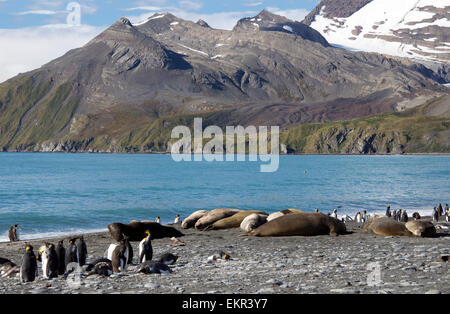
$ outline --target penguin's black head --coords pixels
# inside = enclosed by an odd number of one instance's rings
[[[32,251],[33,251],[33,249],[32,245],[28,244],[27,243],[25,249],[27,252]]]
[[[70,244],[74,244],[76,242],[77,238],[72,238],[74,239],[70,239],[69,242]]]

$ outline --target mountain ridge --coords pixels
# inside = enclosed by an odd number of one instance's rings
[[[81,48],[72,50],[38,69],[15,77],[0,85],[0,148],[4,151],[61,151],[64,143],[72,143],[69,150],[82,151],[86,150],[116,151],[116,145],[135,139],[134,147],[143,147],[145,151],[165,151],[167,144],[167,130],[176,122],[187,122],[194,115],[205,116],[206,124],[279,125],[284,131],[300,124],[352,119],[397,110],[398,104],[412,101],[416,98],[428,99],[448,93],[447,89],[439,84],[439,78],[423,66],[377,54],[348,51],[330,46],[318,32],[297,22],[265,11],[256,16],[240,20],[233,31],[216,30],[199,23],[184,20],[167,13],[154,15],[141,23],[133,24],[123,17]],[[136,137],[136,133],[148,135]]]

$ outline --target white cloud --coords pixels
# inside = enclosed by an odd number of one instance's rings
[[[203,7],[203,3],[199,1],[183,0],[181,1],[179,1],[179,6],[184,10],[198,10],[202,8]]]
[[[140,6],[136,7],[122,9],[125,11],[160,11],[164,10],[160,7],[150,6]]]
[[[0,29],[0,47],[9,47],[6,49],[0,49],[0,82],[2,82],[18,74],[36,69],[54,59],[61,56],[71,49],[81,47],[105,29],[107,27],[94,27],[85,25],[79,26],[71,26],[64,24],[56,24],[38,27],[34,27],[15,29]]]
[[[254,7],[263,5],[263,2],[246,2],[248,3],[243,3],[244,6],[250,7]]]
[[[58,13],[58,12],[50,10],[29,10],[31,11],[26,11],[14,13],[12,14],[17,15],[33,15],[31,14],[38,15],[53,15]]]

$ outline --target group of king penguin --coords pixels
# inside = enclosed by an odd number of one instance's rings
[[[38,261],[41,262],[42,276],[45,279],[57,278],[59,276],[66,276],[70,271],[68,266],[74,263],[80,267],[85,265],[89,275],[96,274],[106,276],[127,270],[129,264],[132,264],[133,258],[133,250],[126,236],[118,243],[111,244],[106,251],[106,258],[99,259],[90,264],[87,264],[87,246],[82,236],[70,239],[67,249],[64,247],[63,240],[59,241],[56,248],[54,244],[46,242],[39,249],[37,257],[35,254],[32,245],[26,244],[25,250],[19,272],[20,280],[22,283],[35,281],[38,276]],[[173,272],[168,265],[173,265],[179,257],[169,253],[165,253],[157,260],[153,262],[153,250],[150,231],[146,231],[146,236],[139,244],[139,251],[137,272],[166,274]]]
[[[66,270],[69,264],[75,263],[81,266],[85,265],[86,263],[88,253],[86,244],[83,237],[79,237],[70,239],[67,249],[64,247],[63,240],[59,241],[56,248],[54,244],[46,242],[39,249],[37,257],[35,254],[33,248],[30,244],[26,244],[21,266],[19,271],[20,281],[24,283],[34,281],[38,276],[38,261],[41,262],[42,274],[43,278],[48,279],[55,278],[66,274]]]
[[[126,236],[123,236],[123,239],[117,244],[111,244],[106,253],[107,258],[100,259],[96,261],[87,269],[88,271],[93,269],[93,272],[100,275],[109,275],[127,270],[129,264],[132,264],[133,260],[133,250]],[[173,265],[179,257],[169,253],[165,253],[156,261],[153,260],[153,249],[151,241],[151,234],[148,229],[145,233],[145,237],[139,242],[139,251],[137,272],[166,274],[172,272],[168,265]]]

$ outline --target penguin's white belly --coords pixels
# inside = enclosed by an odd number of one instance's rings
[[[115,249],[118,245],[116,244],[111,244],[108,249],[107,254],[107,259],[112,260],[113,253]]]
[[[141,241],[139,245],[139,257],[141,256],[144,249],[144,245],[145,239]],[[145,255],[143,259],[141,262],[145,262]]]
[[[49,278],[48,267],[48,257],[46,253],[43,253],[41,259],[42,257],[42,263],[43,277],[47,279]]]

